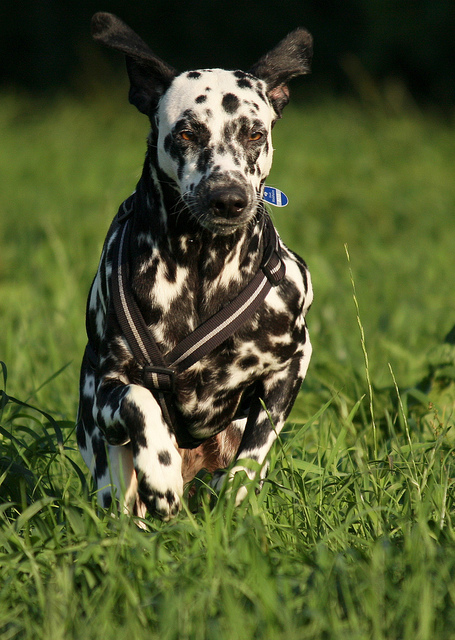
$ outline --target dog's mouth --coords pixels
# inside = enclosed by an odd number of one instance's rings
[[[201,226],[215,233],[228,234],[232,233],[236,230],[247,225],[253,217],[256,210],[256,200],[255,193],[252,187],[238,183],[227,182],[212,184],[205,182],[197,186],[193,195],[188,198],[187,203],[192,215]]]

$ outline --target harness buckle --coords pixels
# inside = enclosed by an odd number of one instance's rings
[[[272,286],[278,285],[285,275],[286,270],[284,262],[275,248],[271,245],[266,247],[263,258],[263,263],[261,267],[264,273]]]
[[[142,370],[142,377],[143,385],[151,391],[155,391],[165,393],[173,393],[175,389],[175,371],[169,368],[150,365],[145,365]]]

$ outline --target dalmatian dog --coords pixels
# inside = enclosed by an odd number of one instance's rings
[[[266,249],[265,227],[268,216],[263,203],[264,184],[272,164],[271,130],[289,99],[288,81],[311,70],[312,38],[304,29],[296,29],[247,71],[212,68],[179,73],[156,56],[136,33],[111,13],[96,13],[91,22],[94,39],[125,54],[130,83],[129,100],[151,123],[143,172],[133,195],[123,203],[109,230],[88,299],[86,320],[88,341],[81,368],[77,437],[80,451],[93,476],[101,505],[108,508],[112,500],[127,512],[143,517],[147,513],[166,521],[180,511],[184,486],[203,468],[211,472],[214,491],[229,487],[239,470],[261,483],[267,471],[266,456],[289,414],[307,370],[312,350],[304,318],[313,298],[309,272],[304,261],[284,245],[277,234],[276,240],[285,275],[267,294],[260,306],[225,340],[184,371],[177,372],[169,394],[173,415],[170,420],[157,395],[144,384],[140,367],[113,307],[114,256],[124,224],[121,219],[128,218],[128,286],[146,325],[164,358],[189,334],[235,299],[260,269]],[[234,497],[239,504],[247,493],[243,484]]]

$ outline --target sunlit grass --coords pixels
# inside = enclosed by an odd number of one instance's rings
[[[2,638],[64,639],[71,638],[250,639],[452,639],[455,626],[454,443],[455,338],[442,342],[455,322],[453,247],[455,231],[454,131],[446,125],[420,114],[389,117],[338,101],[289,107],[275,129],[275,164],[269,183],[283,189],[291,201],[286,209],[272,211],[282,237],[310,263],[316,299],[307,319],[315,352],[308,376],[287,426],[272,451],[270,475],[257,495],[251,485],[247,501],[237,510],[228,494],[215,498],[200,484],[188,507],[174,522],[164,524],[147,519],[147,531],[140,531],[130,519],[97,511],[89,480],[75,446],[74,429],[79,363],[85,341],[84,324],[85,299],[109,222],[138,179],[145,150],[146,122],[117,95],[77,102],[64,97],[51,106],[4,96],[0,99],[2,200],[0,207],[0,361],[0,475],[0,634]]]

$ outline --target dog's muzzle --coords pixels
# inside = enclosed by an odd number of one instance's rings
[[[191,212],[201,225],[212,231],[227,234],[232,232],[248,223],[254,214],[255,210],[256,199],[254,190],[251,186],[237,182],[216,182],[204,181],[198,185],[192,198]]]
[[[231,220],[237,218],[243,214],[248,204],[248,198],[245,190],[238,186],[232,187],[218,187],[211,190],[209,194],[209,200],[208,204],[210,209],[211,214],[215,217],[227,219]]]

